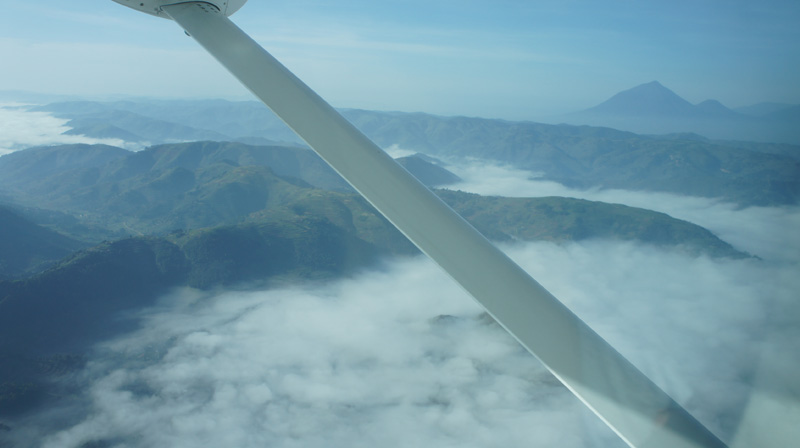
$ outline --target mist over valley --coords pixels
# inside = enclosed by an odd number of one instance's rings
[[[69,102],[0,108],[3,120],[36,125],[4,127],[0,164],[0,445],[19,446],[376,446],[621,446],[625,445],[394,228],[260,105],[248,101]],[[734,446],[776,446],[800,436],[793,427],[800,389],[789,373],[799,368],[797,327],[800,256],[800,148],[779,139],[772,143],[739,141],[719,135],[644,135],[604,128],[345,109],[346,116],[508,254],[716,434]],[[766,434],[763,419],[785,409]]]

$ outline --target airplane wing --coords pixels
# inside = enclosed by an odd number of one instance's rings
[[[723,443],[607,343],[564,305],[352,125],[321,98],[225,16],[227,1],[171,3],[167,0],[136,1],[114,0],[127,6],[172,18],[179,25],[283,120],[365,198],[418,247],[438,264],[482,305],[490,315],[534,355],[563,383],[631,446],[652,448],[725,447]]]

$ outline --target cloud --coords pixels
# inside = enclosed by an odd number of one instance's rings
[[[703,226],[737,248],[771,261],[790,261],[800,259],[800,238],[796,234],[796,229],[800,228],[800,207],[751,207],[741,211],[737,205],[710,198],[684,196],[666,193],[594,188],[584,190],[572,189],[558,183],[541,179],[539,174],[505,165],[479,160],[450,160],[447,168],[462,178],[463,182],[447,187],[454,190],[461,190],[480,194],[510,197],[533,197],[556,196],[579,198],[610,203],[618,203],[663,212],[675,218],[684,220]]]
[[[143,313],[141,330],[100,346],[85,374],[92,380],[86,398],[89,412],[68,427],[47,432],[43,446],[74,447],[99,439],[123,446],[439,446],[478,447],[499,446],[625,446],[607,428],[498,327],[481,316],[481,309],[431,262],[421,257],[388,261],[383,266],[343,280],[260,291],[209,293],[179,290]],[[592,241],[576,244],[535,243],[505,247],[508,253],[581,317],[715,432],[730,442],[746,428],[755,446],[781,446],[757,425],[764,412],[751,412],[753,402],[766,401],[758,409],[796,408],[791,395],[798,385],[790,373],[800,367],[794,348],[798,345],[796,302],[798,261],[769,263],[757,260],[714,260],[625,243]],[[772,420],[770,426],[791,434],[789,421]],[[776,364],[767,354],[780,353],[781,371]]]
[[[592,427],[611,442],[616,438],[534,360],[497,326],[480,318],[481,309],[428,260],[416,258],[391,262],[383,269],[333,283],[258,292],[231,292],[209,297],[195,291],[181,291],[166,299],[161,309],[150,311],[141,331],[106,345],[90,369],[96,377],[89,397],[94,411],[81,423],[46,438],[43,446],[74,447],[93,440],[120,440],[129,446],[434,446],[516,446],[534,440],[534,446],[581,446],[581,438],[563,427]],[[152,350],[164,354],[142,362]]]
[[[128,149],[141,149],[141,145],[127,143],[120,139],[100,139],[88,137],[81,135],[67,135],[63,133],[72,129],[66,125],[68,120],[55,117],[45,112],[30,111],[25,105],[0,105],[0,156],[29,147],[50,145],[83,143],[92,144],[104,144],[121,147]]]
[[[625,445],[498,326],[489,323],[475,303],[426,258],[394,259],[347,279],[253,291],[202,292],[188,289],[176,291],[139,315],[141,329],[97,347],[85,372],[85,391],[78,407],[52,411],[16,424],[10,433],[20,442],[29,434],[48,447],[77,447],[102,440],[112,446],[257,446],[296,447],[422,446],[483,447],[498,446],[621,447]],[[791,235],[800,220],[800,210],[788,208],[737,208],[708,199],[617,191],[577,192],[500,167],[485,167],[477,177],[465,167],[451,166],[473,191],[509,193],[498,179],[510,180],[514,192],[565,193],[638,205],[647,204],[709,226],[765,259],[715,260],[628,242],[594,241],[558,245],[544,242],[510,245],[503,249],[609,342],[731,446],[789,447],[800,435],[792,423],[800,414],[800,384],[793,373],[800,370],[800,310],[796,299],[800,286],[800,241]]]

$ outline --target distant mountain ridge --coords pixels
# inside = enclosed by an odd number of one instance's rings
[[[697,135],[644,136],[608,128],[519,122],[462,117],[439,117],[425,114],[379,113],[370,111],[348,110],[344,115],[378,144],[384,146],[396,145],[440,157],[471,157],[499,162],[530,171],[547,180],[555,181],[574,188],[608,188],[667,192],[686,195],[718,198],[741,205],[787,205],[800,203],[800,147],[789,145],[715,142]]]
[[[661,98],[666,105],[660,109],[673,117],[661,116],[654,125],[690,123],[689,129],[678,128],[682,133],[656,137],[600,127],[573,126],[460,117],[442,117],[419,113],[380,112],[348,109],[341,112],[380,146],[389,147],[393,145],[436,157],[474,157],[498,162],[534,172],[546,179],[579,188],[612,188],[655,191],[720,198],[743,206],[758,205],[796,204],[800,199],[800,145],[714,141],[692,132],[694,127],[709,124],[732,128],[725,116],[736,113],[713,101],[708,101],[694,107],[658,83],[650,83],[619,96],[607,106],[618,108],[630,101],[644,109],[650,100]],[[107,103],[81,102],[56,103],[40,108],[66,118],[81,119],[89,114],[96,119],[118,116],[114,110],[146,116],[153,120],[172,119],[159,127],[166,129],[192,129],[184,138],[191,141],[204,126],[214,133],[225,132],[225,140],[246,142],[266,146],[288,146],[274,142],[293,138],[291,131],[264,107],[254,102],[230,102],[219,100],[198,101],[115,102]],[[119,122],[109,124],[136,135],[150,131],[137,127],[138,120]],[[638,116],[647,127],[654,123],[652,117]],[[733,128],[740,131],[748,130],[747,122],[738,123]],[[717,117],[710,121],[698,118],[698,114]],[[673,118],[681,113],[688,114],[691,118]],[[640,98],[639,102],[625,100],[631,96]],[[747,120],[762,120],[738,113]],[[621,127],[630,122],[630,118],[624,118]],[[779,111],[789,114],[791,108]]]

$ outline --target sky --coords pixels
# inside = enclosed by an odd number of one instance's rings
[[[758,2],[712,0],[644,1],[629,0],[595,1],[450,0],[381,2],[361,0],[334,2],[311,0],[249,1],[232,19],[336,107],[407,111],[513,119],[534,119],[588,108],[624,90],[656,79],[694,104],[713,97],[731,108],[763,102],[800,103],[800,6],[794,0],[770,0]],[[0,19],[0,89],[96,97],[130,96],[250,99],[249,94],[172,23],[122,7],[110,0],[66,3],[55,0],[9,3]]]

